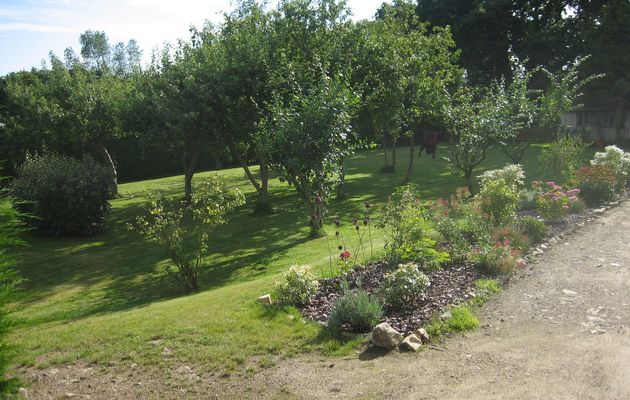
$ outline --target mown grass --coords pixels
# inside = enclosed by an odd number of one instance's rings
[[[237,369],[253,356],[285,356],[304,351],[320,350],[328,354],[347,354],[353,346],[320,334],[317,324],[303,322],[295,310],[271,312],[255,303],[256,297],[271,290],[280,273],[293,263],[309,264],[317,274],[329,274],[329,243],[324,237],[311,241],[303,210],[292,188],[275,179],[270,183],[271,196],[276,212],[264,217],[253,216],[248,206],[238,211],[229,224],[218,229],[210,243],[211,253],[200,276],[201,293],[186,295],[179,284],[168,279],[165,271],[168,261],[161,247],[146,242],[135,233],[126,229],[126,224],[143,211],[148,192],[157,191],[179,196],[183,193],[183,177],[177,176],[120,185],[120,198],[112,202],[113,211],[105,232],[92,238],[58,238],[30,236],[19,271],[26,280],[25,289],[11,306],[12,314],[18,324],[10,339],[21,349],[17,361],[21,364],[46,365],[80,360],[99,362],[120,360],[158,366],[172,362],[199,364],[211,369]],[[362,152],[347,162],[347,200],[330,202],[328,220],[342,219],[351,239],[350,220],[365,217],[364,201],[379,205],[400,184],[407,166],[407,149],[400,149],[397,173],[388,174],[379,172],[383,164],[383,153],[376,150]],[[415,164],[412,181],[420,186],[423,195],[428,199],[447,196],[464,183],[462,179],[451,174],[444,159],[432,160],[424,155]],[[220,171],[231,186],[241,188],[252,206],[255,194],[240,168]],[[530,178],[544,179],[550,177],[536,159],[541,148],[534,146],[522,162]],[[502,153],[492,151],[483,165],[484,169],[503,166],[508,160]],[[372,229],[374,250],[383,247],[382,233]],[[216,172],[205,172],[194,176],[197,182]],[[163,356],[165,346],[173,353]],[[326,230],[333,232],[332,224]]]

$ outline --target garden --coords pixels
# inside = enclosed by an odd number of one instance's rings
[[[528,268],[558,237],[627,197],[630,154],[620,147],[587,141],[586,131],[562,125],[564,114],[581,109],[583,93],[608,80],[584,53],[547,67],[508,51],[503,73],[486,79],[461,66],[452,28],[421,23],[414,4],[404,1],[382,6],[376,19],[353,22],[343,1],[286,1],[271,9],[257,2],[241,2],[218,23],[190,29],[191,39],[154,52],[150,65],[141,69],[134,44],[109,46],[105,32],[86,31],[81,37],[81,58],[69,47],[62,60],[51,53],[50,66],[10,74],[0,80],[0,173],[5,176],[0,191],[0,393],[17,391],[21,377],[62,366],[160,372],[196,369],[217,377],[255,373],[295,354],[310,353],[330,357],[403,350],[416,351],[479,325],[476,310],[511,282],[511,277]]]

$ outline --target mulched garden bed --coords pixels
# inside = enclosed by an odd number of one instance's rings
[[[440,271],[425,272],[431,283],[422,296],[408,306],[406,310],[386,310],[386,321],[395,329],[404,335],[409,334],[429,321],[432,317],[441,313],[446,306],[472,298],[474,287],[474,281],[480,277],[478,270],[470,263],[462,262],[444,266]],[[375,293],[387,272],[394,268],[385,262],[370,263],[364,267],[359,267],[339,277],[322,279],[317,292],[311,299],[309,303],[300,310],[305,318],[321,322],[327,321],[333,302],[342,295],[342,281],[347,281],[350,289],[360,287],[370,293]]]

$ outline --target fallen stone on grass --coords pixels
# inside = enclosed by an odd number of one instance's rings
[[[269,305],[273,303],[272,300],[271,296],[270,294],[266,294],[262,296],[260,296],[257,300],[257,302],[261,304],[267,304]]]
[[[422,343],[425,344],[429,342],[430,341],[430,337],[427,331],[423,328],[418,328],[414,333],[417,337],[421,339]]]
[[[379,347],[384,348],[388,350],[392,350],[399,344],[404,340],[403,336],[397,331],[385,322],[380,324],[375,327],[372,333],[372,341],[373,345]]]
[[[422,340],[415,335],[416,334],[411,334],[406,337],[403,340],[400,344],[400,349],[406,351],[411,351],[415,352],[419,351],[422,345]]]

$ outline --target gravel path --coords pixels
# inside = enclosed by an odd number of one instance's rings
[[[482,327],[473,333],[448,339],[439,346],[414,354],[392,352],[385,356],[363,355],[356,359],[325,359],[315,356],[302,356],[280,362],[275,366],[252,375],[229,378],[211,378],[189,383],[189,388],[174,389],[157,376],[141,378],[154,390],[122,385],[112,390],[111,377],[106,374],[89,377],[75,387],[58,385],[61,376],[79,374],[80,366],[61,368],[57,377],[40,372],[38,382],[29,398],[57,398],[67,392],[78,393],[77,398],[257,398],[285,399],[293,398],[316,399],[509,399],[630,399],[630,201],[608,211],[576,233],[554,244],[536,262],[511,280],[510,284],[479,311]]]

